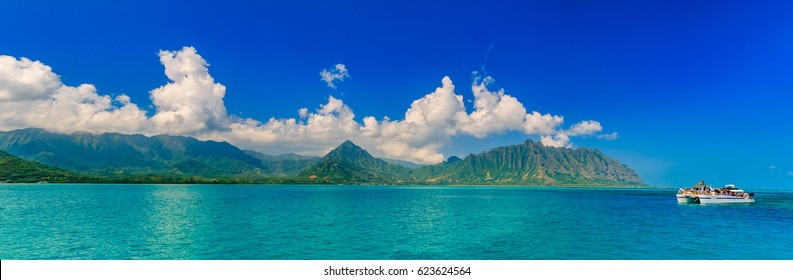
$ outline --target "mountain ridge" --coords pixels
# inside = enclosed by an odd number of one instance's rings
[[[148,174],[193,175],[210,174],[214,176],[252,174],[259,174],[263,166],[260,160],[255,159],[227,142],[203,141],[191,137],[164,135],[146,136],[138,134],[130,135],[115,133],[104,133],[100,134],[82,133],[61,134],[38,129],[24,129],[7,132],[0,132],[0,149],[24,159],[64,169],[93,175],[110,176],[123,176]]]
[[[254,151],[240,149],[226,142],[204,141],[191,137],[163,135],[151,136],[110,133],[97,134],[83,133],[62,134],[36,129],[24,129],[0,133],[0,149],[22,159],[76,173],[116,180],[133,177],[142,179],[133,182],[168,179],[179,181],[179,177],[237,183],[360,184],[423,184],[521,185],[564,186],[570,185],[593,186],[637,186],[645,184],[633,169],[595,149],[583,148],[576,149],[548,147],[528,139],[520,144],[498,147],[462,158],[453,156],[438,164],[410,168],[375,157],[348,139],[322,157],[304,156],[295,154],[267,155]]]
[[[521,144],[497,147],[477,154],[471,154],[463,159],[452,159],[442,163],[415,170],[411,175],[414,180],[432,183],[442,182],[449,183],[461,183],[521,185],[577,185],[581,184],[590,185],[640,185],[644,184],[633,169],[609,157],[594,149],[582,148],[573,149],[567,148],[548,147],[534,141],[528,140]]]

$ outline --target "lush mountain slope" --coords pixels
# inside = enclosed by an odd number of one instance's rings
[[[225,142],[202,141],[189,137],[161,135],[150,137],[139,135],[127,135],[115,133],[94,134],[84,133],[61,134],[48,132],[40,129],[24,129],[8,132],[0,132],[0,149],[24,159],[83,173],[106,176],[122,176],[146,174],[163,174],[179,176],[191,176],[210,177],[236,175],[256,175],[262,173],[263,165],[261,161],[252,157],[239,149]]]
[[[347,140],[329,153],[313,166],[302,172],[298,177],[302,179],[308,178],[317,182],[328,183],[399,183],[410,171],[410,169],[399,165],[389,163],[381,159],[373,157],[369,153],[353,143]]]
[[[250,150],[244,150],[245,153],[259,160],[263,163],[262,166],[263,173],[275,176],[290,176],[298,174],[318,162],[321,158],[314,156],[305,156],[292,153],[277,155],[268,155]]]
[[[69,182],[86,181],[88,177],[64,170],[25,160],[0,150],[0,182],[21,183],[30,183],[43,181],[52,182]]]
[[[476,155],[470,155],[463,159],[452,158],[443,163],[414,170],[411,174],[409,180],[419,182],[449,184],[496,184],[519,185],[546,185],[550,186],[563,185],[601,185],[605,186],[622,185],[639,185],[644,184],[633,169],[607,156],[596,150],[583,148],[576,149],[547,147],[539,143],[528,140],[522,144],[495,148]]]

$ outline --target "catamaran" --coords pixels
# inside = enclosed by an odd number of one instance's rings
[[[705,185],[703,181],[701,181],[696,185],[688,189],[680,189],[676,196],[678,203],[689,203],[712,204],[739,203],[751,203],[755,202],[753,193],[747,193],[731,184],[727,184],[724,188],[715,188]]]

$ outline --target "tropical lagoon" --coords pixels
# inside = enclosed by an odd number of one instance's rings
[[[0,184],[0,259],[260,259],[264,260],[297,259],[472,259],[476,260],[505,259],[533,260],[542,259],[793,259],[793,190],[754,190],[757,202],[747,205],[697,205],[677,204],[674,189],[662,188],[629,189],[603,188],[437,186],[322,186],[300,185],[174,185]]]

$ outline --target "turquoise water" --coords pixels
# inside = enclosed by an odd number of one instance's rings
[[[376,187],[352,186],[137,185],[0,185],[0,259],[793,259],[793,191],[756,191],[756,203],[749,205],[680,205],[675,201],[675,189],[615,189],[492,187]]]

